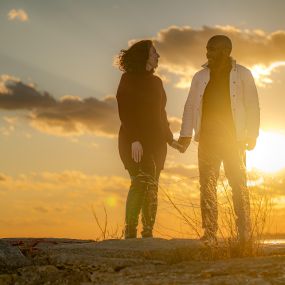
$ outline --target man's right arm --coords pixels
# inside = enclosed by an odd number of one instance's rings
[[[178,143],[184,146],[184,152],[183,150],[184,153],[190,144],[194,127],[194,98],[196,86],[196,74],[195,74],[192,80],[190,88],[187,99],[185,104],[184,109],[181,128],[180,135],[179,140],[178,138]]]

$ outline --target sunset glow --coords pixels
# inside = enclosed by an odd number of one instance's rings
[[[127,50],[131,44],[143,39],[151,39],[159,55],[158,67],[153,74],[160,78],[167,98],[165,108],[169,124],[175,139],[179,139],[184,108],[193,78],[207,61],[207,42],[213,35],[225,35],[232,40],[232,59],[252,72],[257,90],[260,109],[260,133],[255,150],[247,152],[248,186],[258,190],[267,185],[276,205],[278,225],[276,231],[285,233],[285,112],[285,23],[284,18],[285,0],[222,1],[156,0],[135,1],[123,0],[95,1],[48,0],[0,0],[0,29],[1,33],[0,56],[0,215],[0,237],[44,237],[97,238],[100,233],[93,216],[92,207],[102,222],[105,216],[104,206],[108,214],[108,227],[124,226],[126,201],[131,182],[129,174],[122,163],[118,147],[118,135],[121,124],[118,111],[117,92],[122,72],[115,63],[121,50]],[[160,176],[159,205],[156,230],[164,232],[160,225],[170,229],[170,233],[174,236],[184,227],[173,213],[173,205],[163,201],[165,190],[187,209],[194,204],[200,217],[200,198],[198,144],[193,138],[187,151],[182,153],[168,145],[165,164]],[[141,104],[134,100],[133,108],[135,117],[141,113],[149,119],[152,108],[144,112],[137,111]],[[242,79],[237,85],[237,91],[244,90]],[[132,118],[131,122],[139,131],[140,125]],[[149,120],[149,127],[157,125]],[[204,88],[205,80],[198,87]]]
[[[270,84],[272,83],[271,74],[274,70],[275,69],[282,66],[285,66],[285,61],[278,61],[280,62],[275,62],[267,66],[260,64],[255,65],[251,68],[250,68],[253,75],[255,79],[257,84],[264,87],[266,84]]]
[[[279,171],[285,168],[285,153],[284,149],[285,143],[285,133],[269,132],[261,131],[257,143],[256,148],[252,151],[247,152],[247,169],[249,170],[256,169],[260,170],[264,172],[271,173]]]

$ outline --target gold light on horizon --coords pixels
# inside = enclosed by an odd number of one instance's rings
[[[285,153],[284,149],[285,141],[285,133],[271,132],[266,132],[261,130],[257,143],[256,147],[254,150],[247,153],[247,170],[257,169],[264,172],[268,173],[272,173],[277,172],[285,168]]]

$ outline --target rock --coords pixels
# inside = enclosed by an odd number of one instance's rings
[[[16,268],[28,265],[30,264],[30,262],[21,252],[18,247],[11,246],[9,243],[0,239],[0,272],[4,270],[4,271],[11,268]]]
[[[34,246],[36,245],[42,247],[49,246],[53,244],[62,244],[83,243],[94,242],[94,240],[81,240],[77,239],[61,238],[3,238],[2,240],[6,241],[7,242],[12,245],[19,245],[17,246],[24,244],[22,245]]]
[[[0,285],[12,285],[13,283],[13,276],[11,275],[5,274],[1,274],[0,277]]]
[[[52,262],[56,264],[82,263],[87,264],[96,264],[104,262],[108,262],[112,266],[128,266],[128,264],[140,264],[150,261],[154,263],[175,263],[187,260],[199,260],[208,258],[208,249],[204,244],[196,240],[176,240],[154,239],[149,239],[117,240],[108,240],[99,242],[76,244],[60,244],[47,247],[42,249],[49,257]]]
[[[52,265],[46,265],[42,266],[39,266],[37,269],[39,273],[43,273],[48,274],[56,272],[58,272],[58,268]]]
[[[108,240],[100,242],[60,239],[47,239],[43,240],[33,239],[21,240],[21,245],[25,248],[31,247],[36,249],[31,255],[32,265],[25,264],[20,268],[5,272],[14,274],[0,274],[0,285],[67,285],[110,285],[132,285],[136,284],[153,285],[167,285],[171,284],[182,285],[256,285],[285,284],[284,274],[285,270],[285,255],[278,255],[218,260],[210,259],[224,249],[219,245],[212,250],[199,241],[178,239],[170,240],[151,238],[149,239],[117,240]],[[3,261],[4,251],[7,256],[7,245],[10,250],[18,250],[19,241],[10,239],[8,246],[6,239],[5,248],[2,242],[1,260]],[[276,255],[278,253],[277,248],[272,246]]]
[[[264,280],[261,278],[257,278],[255,279],[249,280],[247,284],[250,285],[270,285],[273,284],[269,282]],[[275,282],[274,284],[276,284]]]

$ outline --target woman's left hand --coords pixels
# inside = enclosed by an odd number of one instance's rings
[[[139,163],[140,162],[143,155],[143,148],[140,142],[138,141],[134,141],[136,142],[133,142],[131,146],[132,148],[132,159],[137,163]]]

